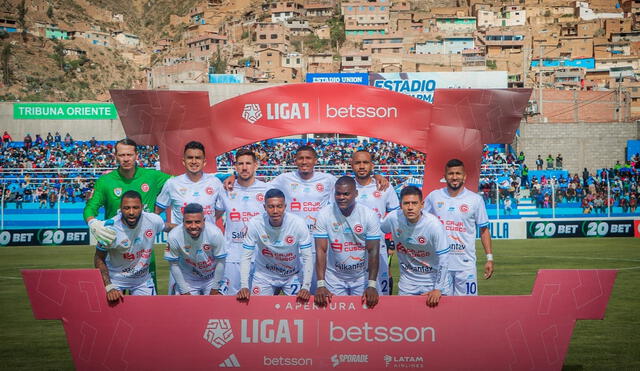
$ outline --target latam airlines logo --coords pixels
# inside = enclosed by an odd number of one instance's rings
[[[259,104],[245,104],[242,114],[242,117],[250,123],[253,124],[257,121],[263,117],[262,114]]]
[[[209,319],[209,320],[204,333],[203,338],[213,346],[218,349],[228,343],[234,338],[229,319]]]

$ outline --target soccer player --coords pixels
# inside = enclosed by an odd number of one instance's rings
[[[368,152],[364,150],[360,150],[353,153],[351,160],[351,167],[355,175],[357,194],[356,202],[368,207],[373,210],[380,220],[389,212],[399,208],[399,202],[398,197],[394,189],[390,187],[383,191],[378,190],[377,181],[372,177],[373,169],[372,155]],[[389,269],[388,264],[389,264],[387,248],[384,239],[382,235],[380,246],[379,268],[378,275],[378,286],[379,290],[382,295],[389,295],[390,291]]]
[[[175,281],[173,289],[183,295],[219,295],[220,286],[224,273],[226,253],[223,234],[215,224],[206,221],[204,208],[196,203],[190,203],[184,207],[182,224],[174,229],[169,233],[164,257],[169,263],[171,273]]]
[[[317,154],[314,148],[307,144],[298,148],[295,155],[295,164],[298,171],[282,173],[268,183],[269,187],[280,189],[285,195],[290,212],[303,218],[310,232],[313,230],[319,210],[331,202],[334,193],[333,188],[337,178],[331,174],[320,172],[314,170],[318,160]],[[375,174],[376,181],[381,191],[386,189],[389,185],[388,179]],[[235,178],[229,177],[224,183],[228,191],[233,189],[232,183]],[[315,272],[311,288],[311,293],[315,293]],[[311,249],[313,254],[315,260],[315,249]]]
[[[105,225],[106,220],[114,217],[117,213],[122,195],[129,190],[137,191],[142,197],[143,211],[152,212],[158,195],[164,184],[171,176],[165,173],[155,170],[137,167],[137,145],[133,140],[126,138],[117,142],[115,146],[115,153],[118,169],[107,174],[100,176],[96,182],[92,196],[84,208],[83,216],[96,240],[108,245],[112,242],[116,235],[114,230]],[[152,249],[151,266],[151,273],[155,281],[155,255]],[[100,207],[105,207],[105,221],[97,219]]]
[[[243,252],[240,265],[241,279],[241,288],[237,295],[237,300],[248,300],[251,294],[258,295],[278,295],[281,291],[286,295],[297,295],[297,300],[306,301],[310,298],[311,277],[313,269],[313,264],[311,251],[312,245],[310,234],[303,220],[299,217],[286,211],[286,203],[284,194],[280,190],[270,189],[265,196],[264,208],[267,214],[252,218],[248,223],[246,235],[243,242]],[[251,287],[249,292],[249,279],[252,259],[255,254],[255,270]]]
[[[421,295],[426,296],[426,304],[432,307],[438,305],[441,295],[450,293],[450,281],[447,274],[449,255],[449,248],[442,223],[432,214],[422,212],[424,204],[421,190],[413,186],[408,186],[401,191],[400,202],[401,210],[396,210],[388,214],[382,221],[381,228],[383,232],[392,234],[395,241],[400,271],[400,279],[398,285],[399,295]]]
[[[379,218],[371,209],[356,202],[358,193],[354,179],[348,176],[341,176],[335,184],[335,205],[330,205],[321,210],[316,221],[314,234],[316,250],[316,256],[317,288],[314,299],[317,305],[323,306],[330,302],[332,295],[361,295],[364,302],[371,308],[378,303],[377,278],[378,274],[380,241],[381,235]]]
[[[480,235],[487,261],[484,268],[484,278],[488,279],[492,276],[494,269],[490,232],[488,227],[489,223],[483,199],[477,194],[464,187],[466,176],[463,162],[457,159],[451,159],[445,166],[445,172],[444,176],[447,186],[431,192],[425,200],[425,210],[437,216],[444,225],[450,250],[449,267],[448,271],[453,283],[453,296],[477,295],[477,277],[475,244],[476,226],[480,229]]]
[[[163,231],[168,231],[174,226],[164,222],[159,215],[143,211],[142,197],[137,191],[129,190],[123,194],[120,203],[120,214],[108,220],[104,224],[115,232],[115,237],[111,243],[98,242],[94,258],[94,266],[100,270],[107,293],[107,301],[116,302],[124,297],[122,291],[127,290],[133,295],[155,295],[156,291],[154,283],[150,273],[151,255],[156,234]]]
[[[240,261],[243,250],[242,244],[247,232],[247,225],[251,218],[264,214],[264,196],[268,189],[267,184],[255,178],[256,171],[258,167],[257,157],[254,152],[246,149],[241,149],[236,152],[234,168],[237,175],[231,191],[223,192],[221,199],[222,208],[226,210],[225,219],[225,234],[227,253],[228,253],[225,266],[224,284],[222,290],[225,295],[236,295],[240,289]]]
[[[218,200],[223,191],[222,183],[217,177],[212,174],[204,173],[203,169],[206,164],[205,153],[205,149],[202,143],[195,141],[191,141],[185,145],[183,155],[183,162],[186,172],[183,174],[172,178],[166,181],[155,203],[155,212],[160,214],[169,207],[171,208],[171,219],[172,223],[181,224],[183,215],[182,210],[188,203],[195,203],[199,204],[203,207],[205,218],[209,223],[215,223],[215,207]]]

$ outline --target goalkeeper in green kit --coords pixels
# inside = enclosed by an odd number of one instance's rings
[[[153,212],[155,207],[156,199],[164,184],[171,176],[160,171],[137,167],[137,145],[132,139],[124,139],[117,142],[115,146],[115,153],[118,169],[99,177],[95,185],[92,198],[88,201],[84,210],[83,216],[96,240],[105,244],[110,244],[117,234],[112,227],[105,226],[105,221],[115,216],[119,211],[121,195],[130,190],[136,191],[142,196],[143,210],[149,212]],[[157,289],[155,266],[155,256],[152,249],[152,257],[150,263],[150,271]],[[104,220],[97,219],[99,210],[103,205],[105,209]]]

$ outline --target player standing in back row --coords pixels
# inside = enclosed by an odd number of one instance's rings
[[[437,216],[443,224],[450,249],[449,266],[449,274],[453,283],[452,295],[457,296],[477,295],[477,277],[475,241],[476,235],[476,225],[480,230],[481,242],[485,251],[487,259],[484,271],[484,278],[488,279],[493,275],[494,267],[488,217],[483,199],[477,194],[464,187],[466,176],[463,162],[457,159],[451,159],[445,166],[445,172],[444,176],[447,186],[431,192],[425,200],[425,210]]]

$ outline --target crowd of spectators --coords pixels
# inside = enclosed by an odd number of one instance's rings
[[[82,202],[90,195],[94,180],[103,172],[116,166],[113,148],[114,142],[98,141],[94,138],[88,141],[75,141],[69,133],[63,136],[58,132],[44,136],[27,134],[21,142],[14,142],[10,134],[5,131],[2,137],[2,150],[0,154],[0,170],[3,174],[5,190],[3,197],[6,202],[15,202],[17,207],[22,207],[22,202],[38,202],[41,208],[54,207],[57,201],[72,202]],[[580,205],[585,213],[604,213],[609,205],[621,207],[624,212],[635,212],[639,196],[638,183],[640,179],[640,155],[636,154],[632,160],[622,164],[618,162],[610,169],[599,170],[592,173],[584,169],[581,177],[577,174],[567,177],[552,178],[529,176],[524,153],[515,154],[505,150],[502,146],[485,146],[482,155],[479,190],[487,203],[501,202],[506,214],[510,214],[517,204],[523,190],[527,190],[538,208],[545,208],[562,203]],[[411,178],[421,178],[422,165],[425,161],[425,154],[397,144],[375,139],[367,140],[324,138],[310,141],[302,140],[269,140],[255,143],[244,147],[252,150],[257,154],[261,167],[261,175],[274,176],[283,171],[286,166],[292,166],[296,148],[307,143],[318,151],[318,166],[333,166],[333,172],[340,174],[348,171],[352,153],[363,148],[374,155],[373,159],[379,170],[388,176],[395,187],[404,184]],[[139,146],[139,166],[156,168],[160,160],[156,146]],[[556,170],[564,168],[562,154],[553,157],[550,153],[545,160],[538,154],[535,164],[537,169]],[[221,155],[216,159],[218,167],[223,169],[232,167],[235,150]],[[607,191],[608,183],[612,189]]]

